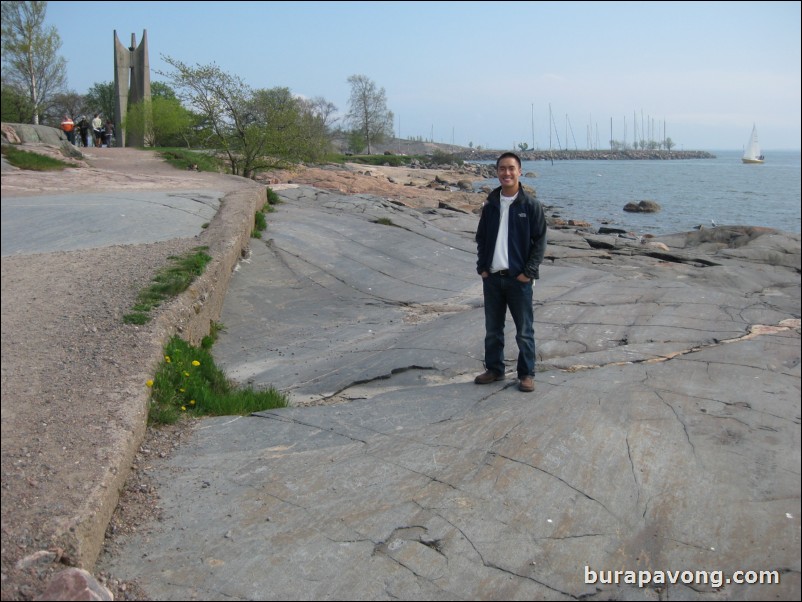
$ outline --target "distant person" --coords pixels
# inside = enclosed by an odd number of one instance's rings
[[[113,122],[109,119],[107,119],[105,124],[104,133],[104,142],[106,146],[110,148],[112,145],[114,137],[114,127]]]
[[[94,140],[94,144],[97,148],[102,146],[103,132],[103,123],[100,115],[96,113],[91,123],[93,131]]]
[[[477,271],[483,279],[485,325],[484,360],[486,371],[475,378],[475,384],[488,384],[505,378],[504,350],[506,313],[508,308],[516,327],[516,341],[519,351],[517,362],[518,389],[528,393],[534,390],[535,361],[534,319],[532,306],[534,281],[539,278],[539,267],[545,255],[547,226],[543,208],[539,202],[525,192],[519,181],[522,174],[521,157],[511,152],[501,154],[496,163],[497,175],[501,185],[490,193],[482,209],[476,234],[477,250]]]
[[[75,135],[74,131],[75,127],[73,120],[66,114],[64,114],[61,124],[61,128],[65,133],[69,142],[73,145],[75,142]]]
[[[90,123],[86,116],[81,116],[78,123],[78,129],[80,136],[81,143],[83,147],[89,147],[89,139]]]

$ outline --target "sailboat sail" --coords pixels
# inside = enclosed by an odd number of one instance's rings
[[[752,164],[759,164],[764,162],[764,156],[762,155],[758,140],[756,126],[753,125],[751,136],[743,155],[742,160],[743,163]]]

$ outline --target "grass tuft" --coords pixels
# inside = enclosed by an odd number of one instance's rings
[[[205,252],[209,247],[197,247],[191,252],[179,257],[174,256],[168,257],[172,262],[157,273],[153,280],[153,284],[139,293],[136,303],[133,308],[134,312],[123,316],[123,322],[130,324],[144,324],[150,320],[149,312],[165,300],[176,296],[188,288],[195,278],[202,274],[206,266],[212,258]]]
[[[150,150],[154,150],[171,165],[179,169],[186,170],[214,172],[219,172],[220,168],[219,161],[212,155],[180,148],[157,148]]]
[[[274,211],[270,201],[270,193],[272,190],[268,188],[268,200],[260,210],[256,211],[254,218],[254,227],[251,233],[251,237],[261,239],[263,233],[267,228],[267,223],[265,213],[269,213]]]
[[[9,145],[2,145],[2,153],[6,158],[9,164],[20,169],[36,171],[59,171],[69,167],[75,167],[72,164],[44,155],[19,149]]]
[[[225,326],[221,323],[217,322],[212,322],[210,325],[210,334],[202,338],[201,347],[204,349],[209,350],[213,345],[216,341],[221,331],[225,330]]]
[[[164,357],[153,379],[146,383],[151,389],[151,403],[149,411],[149,422],[157,424],[173,424],[184,414],[202,416],[244,415],[263,410],[288,406],[287,396],[272,387],[259,391],[248,388],[238,388],[230,382],[216,365],[208,349],[194,347],[177,336],[173,336],[164,349]],[[213,327],[216,336],[219,327]]]

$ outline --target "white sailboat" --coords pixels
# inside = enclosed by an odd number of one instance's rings
[[[757,133],[755,124],[753,127],[751,135],[742,157],[742,162],[746,164],[760,164],[764,163],[764,158],[759,145]]]

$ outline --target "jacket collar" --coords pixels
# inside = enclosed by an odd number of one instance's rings
[[[488,203],[491,203],[495,205],[500,206],[500,200],[502,187],[498,186],[489,194],[488,199]],[[518,194],[512,204],[517,204],[524,201],[528,196],[523,187],[519,182]]]

